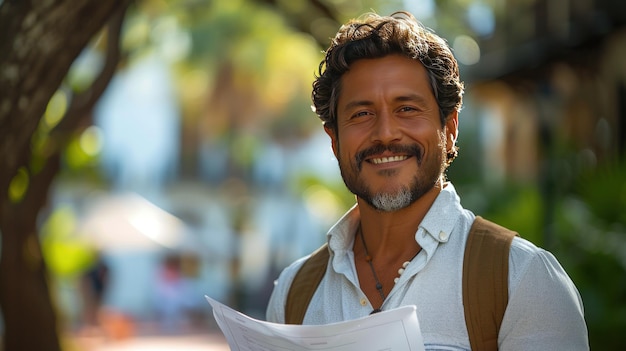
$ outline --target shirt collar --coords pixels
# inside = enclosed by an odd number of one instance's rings
[[[417,232],[415,238],[418,243],[426,253],[428,261],[432,256],[439,245],[448,242],[453,233],[453,230],[459,219],[462,211],[460,200],[452,183],[447,182],[431,206],[431,207],[420,224]]]
[[[435,200],[424,218],[420,224],[420,229],[423,229],[425,233],[429,235],[435,240],[441,243],[448,241],[453,230],[461,213],[462,209],[460,205],[460,200],[452,183],[447,182],[444,187]]]
[[[348,250],[352,250],[354,238],[354,233],[355,233],[360,221],[360,211],[356,203],[352,208],[348,210],[328,232],[327,237],[330,249],[334,252]]]
[[[452,183],[448,181],[435,200],[420,225],[416,234],[415,238],[419,245],[431,256],[438,244],[447,242],[451,235],[461,213],[462,209],[460,204],[460,200]],[[327,235],[330,249],[334,252],[348,250],[352,250],[354,235],[360,220],[360,212],[357,204],[347,211],[329,231]]]

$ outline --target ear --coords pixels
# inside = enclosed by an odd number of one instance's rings
[[[455,110],[449,114],[446,123],[444,131],[446,135],[446,150],[450,151],[456,142],[458,135],[458,111]]]
[[[338,155],[337,138],[337,134],[335,129],[331,127],[327,124],[324,124],[324,129],[327,135],[330,137],[331,141],[331,146],[334,154],[337,159],[339,159]]]

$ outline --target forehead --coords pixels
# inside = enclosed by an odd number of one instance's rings
[[[377,99],[392,99],[406,95],[418,96],[427,103],[436,103],[427,71],[420,62],[400,55],[390,55],[382,58],[370,59],[362,59],[353,63],[350,68],[341,78],[341,89],[338,101],[338,109],[354,100],[365,100],[373,102]]]

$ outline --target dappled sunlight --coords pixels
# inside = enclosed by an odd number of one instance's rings
[[[72,208],[65,206],[56,209],[42,226],[42,248],[48,267],[55,275],[66,278],[71,277],[76,277],[88,268],[93,262],[95,258],[95,248],[88,242],[77,235],[77,217]]]
[[[102,130],[96,126],[90,126],[83,131],[80,136],[79,141],[79,145],[86,155],[93,157],[98,155],[102,149],[103,145],[103,139]]]
[[[299,94],[308,93],[310,89],[314,76],[314,69],[321,58],[321,54],[313,41],[301,35],[290,35],[278,40],[271,42],[268,49],[267,62],[269,68],[263,75],[262,82],[259,83],[264,86],[261,90],[263,98],[273,110],[284,110],[286,105]]]
[[[24,168],[20,168],[17,173],[10,182],[8,191],[9,199],[13,202],[18,202],[21,200],[28,188],[30,179],[27,170]]]
[[[76,170],[84,169],[97,164],[99,153],[102,149],[102,140],[101,138],[102,134],[97,134],[96,130],[92,129],[85,132],[88,134],[82,133],[77,138],[72,140],[67,147],[65,155],[68,168]]]
[[[46,129],[49,130],[56,126],[61,120],[65,114],[67,110],[68,104],[68,98],[67,93],[62,90],[57,90],[50,100],[47,107],[42,121],[45,122]]]

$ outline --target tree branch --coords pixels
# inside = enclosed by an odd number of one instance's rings
[[[301,32],[309,34],[314,38],[320,47],[325,49],[328,45],[328,37],[321,38],[311,30],[311,26],[314,21],[321,18],[326,18],[336,23],[339,28],[339,23],[338,16],[336,13],[330,6],[319,0],[310,0],[306,3],[310,4],[310,8],[296,13],[292,12],[280,5],[277,0],[257,0],[257,2],[266,4],[271,6],[279,12],[281,12],[291,25]]]
[[[113,16],[108,25],[107,36],[107,46],[105,63],[100,73],[89,88],[82,92],[73,96],[65,116],[61,121],[51,132],[51,137],[58,142],[60,137],[62,139],[68,134],[75,130],[83,119],[90,115],[90,113],[117,71],[117,67],[122,58],[120,45],[121,39],[121,31],[127,7],[127,5],[118,10]],[[61,145],[67,144],[62,142],[54,144]]]
[[[0,56],[0,152],[3,156],[0,160],[0,198],[5,198],[9,184],[19,168],[28,164],[31,157],[31,139],[45,111],[48,102],[66,75],[69,68],[86,44],[120,6],[126,8],[131,0],[94,1],[86,0],[57,0],[52,2],[28,2],[4,1],[0,7],[0,28],[8,28],[10,36],[0,34],[0,48],[9,48],[8,52],[3,52]]]

